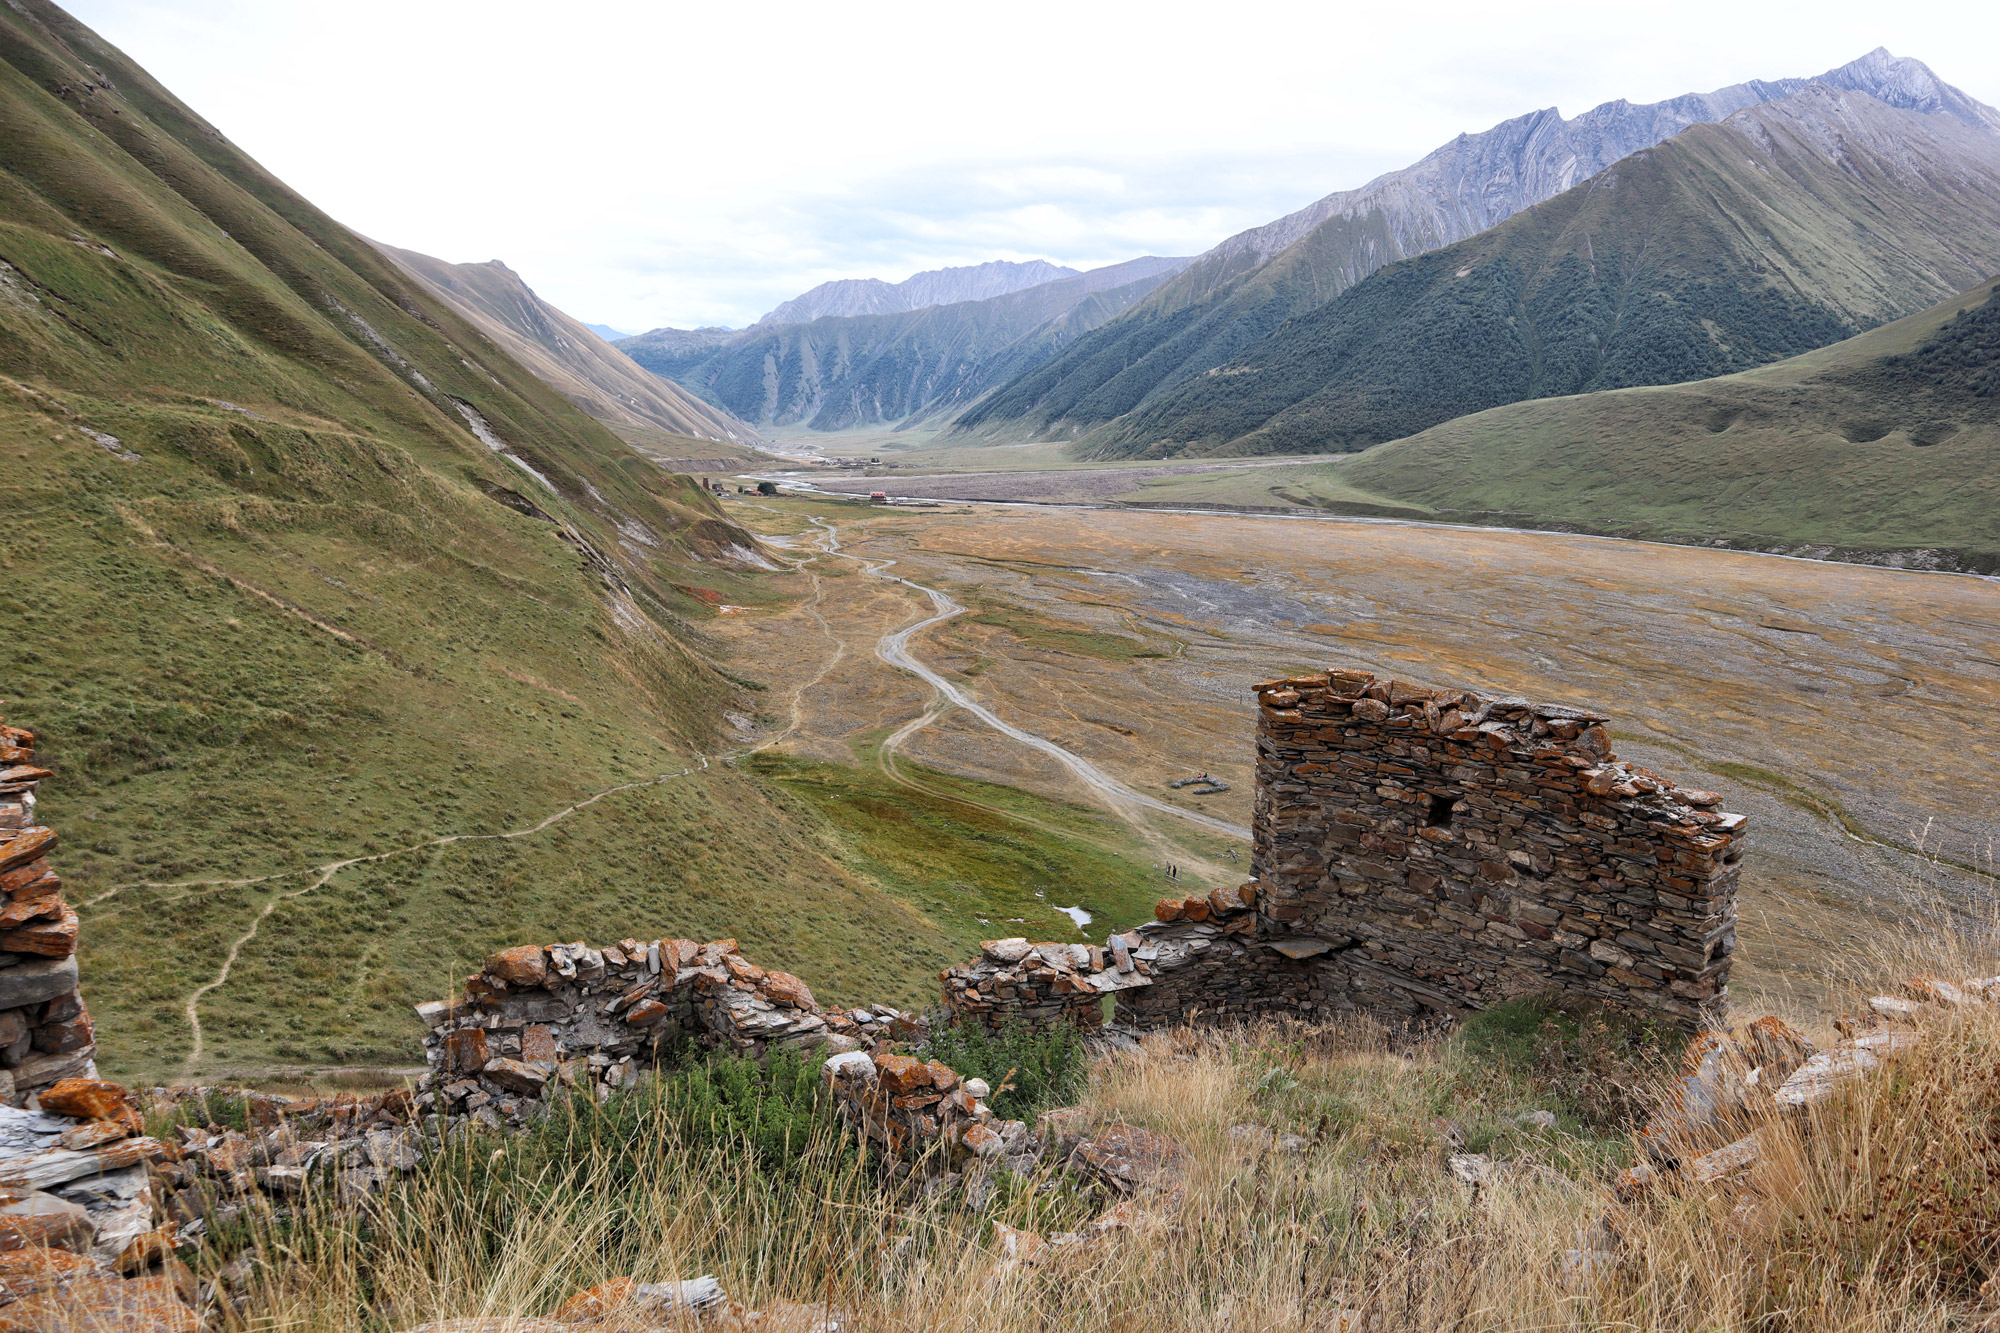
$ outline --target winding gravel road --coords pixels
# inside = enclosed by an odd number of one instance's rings
[[[897,562],[853,555],[840,550],[836,526],[816,517],[811,521],[822,530],[817,543],[830,555],[859,562],[868,575],[899,583],[930,598],[935,614],[880,638],[875,654],[886,663],[926,681],[947,703],[962,709],[1001,734],[1058,761],[1088,787],[1128,818],[1134,808],[1165,814],[1223,836],[1248,840],[1251,830],[1196,811],[1183,809],[1125,785],[1059,744],[1009,724],[916,657],[908,648],[911,636],[961,614],[967,609],[939,590],[884,571]],[[930,713],[890,737],[889,745],[896,744],[935,716]]]

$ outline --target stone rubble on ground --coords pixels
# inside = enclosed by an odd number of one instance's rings
[[[63,882],[49,860],[60,844],[56,831],[35,822],[39,786],[52,772],[33,763],[37,739],[32,732],[0,723],[0,1016],[0,1102],[20,1107],[29,1095],[68,1076],[94,1077],[94,1031],[78,987],[77,960],[78,917],[62,895]]]

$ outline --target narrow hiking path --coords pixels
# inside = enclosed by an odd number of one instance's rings
[[[875,655],[888,664],[918,677],[930,686],[943,703],[901,727],[882,744],[887,754],[951,707],[959,708],[1006,737],[1058,761],[1099,799],[1145,834],[1151,831],[1136,815],[1141,810],[1164,814],[1214,834],[1247,841],[1251,830],[1197,811],[1186,810],[1135,789],[1103,772],[1084,758],[1054,742],[1010,724],[918,658],[910,649],[911,637],[963,613],[967,609],[942,591],[886,571],[897,562],[857,555],[840,550],[838,528],[816,516],[810,521],[821,530],[820,544],[827,554],[859,563],[866,574],[903,585],[928,597],[934,613],[879,638]]]
[[[710,766],[706,757],[699,757],[696,766],[606,788],[519,829],[493,833],[465,833],[437,836],[385,851],[331,861],[308,867],[243,878],[216,878],[166,882],[140,881],[116,886],[85,901],[84,907],[99,905],[128,889],[180,889],[206,887],[247,887],[311,875],[314,880],[298,890],[274,895],[252,920],[247,930],[232,942],[216,975],[190,993],[182,1008],[191,1033],[189,1052],[183,1062],[183,1071],[191,1071],[204,1051],[204,1036],[198,1009],[203,998],[225,984],[244,947],[255,939],[264,921],[281,905],[325,887],[339,871],[357,865],[378,862],[432,848],[467,841],[516,839],[531,836],[610,796],[683,778]]]

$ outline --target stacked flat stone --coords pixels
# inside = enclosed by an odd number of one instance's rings
[[[1253,866],[1260,888],[1259,935],[1299,937],[1328,945],[1323,971],[1345,974],[1348,997],[1360,1007],[1394,1015],[1478,1008],[1526,993],[1563,992],[1634,1010],[1692,1029],[1709,1021],[1722,1003],[1735,936],[1734,896],[1748,819],[1718,810],[1719,795],[1685,788],[1615,758],[1600,714],[1338,672],[1269,681],[1257,687],[1260,702]]]
[[[760,1058],[772,1046],[855,1051],[869,1034],[885,1033],[892,1010],[870,1010],[866,1026],[841,1011],[822,1011],[804,982],[788,973],[763,969],[742,956],[733,938],[703,944],[687,939],[627,940],[599,949],[578,943],[508,948],[491,956],[457,1002],[416,1006],[430,1032],[424,1043],[428,1070],[419,1087],[419,1108],[497,1126],[521,1124],[541,1111],[551,1093],[574,1086],[609,1090],[627,1086],[687,1045]]]
[[[1025,1122],[998,1120],[984,1101],[990,1090],[981,1079],[965,1080],[943,1063],[889,1050],[854,1051],[831,1055],[823,1064],[823,1075],[843,1119],[906,1171],[916,1169],[933,1176],[971,1163],[1005,1161],[1019,1169],[1032,1170],[1032,1164],[1018,1161],[1039,1149]]]
[[[1107,948],[1098,946],[1053,942],[1032,943],[1023,937],[984,941],[981,955],[969,963],[942,971],[943,1005],[954,1022],[975,1022],[995,1033],[1013,1024],[1038,1031],[1064,1022],[1087,1029],[1102,1022],[1105,995],[1127,986],[1149,984],[1149,973],[1131,967],[1124,973],[1106,971]]]
[[[79,1075],[94,1077],[94,1032],[78,988],[76,912],[62,897],[62,882],[48,859],[59,843],[57,832],[36,823],[37,789],[51,771],[33,764],[36,736],[28,731],[0,723],[0,1009],[0,1098],[15,1106],[62,1079]]]

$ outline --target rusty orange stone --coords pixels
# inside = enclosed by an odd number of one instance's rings
[[[547,959],[542,946],[524,945],[498,951],[486,960],[484,971],[513,985],[532,987],[544,985],[547,975]]]
[[[55,919],[0,932],[0,951],[31,954],[54,958],[66,958],[75,952],[78,936],[78,918],[74,910],[59,899],[54,903],[59,912]]]
[[[573,1295],[557,1312],[555,1320],[561,1323],[599,1322],[621,1311],[632,1299],[635,1282],[632,1277],[622,1277],[595,1285]]]
[[[45,827],[31,827],[0,843],[0,873],[16,869],[43,857],[57,847],[59,839],[55,831]]]
[[[1208,920],[1212,914],[1209,902],[1203,897],[1188,897],[1182,904],[1182,918],[1192,922],[1203,922]]]
[[[722,955],[722,964],[733,978],[753,984],[763,981],[766,975],[765,970],[734,952]]]
[[[932,1077],[929,1067],[925,1063],[907,1055],[892,1053],[874,1055],[879,1081],[884,1090],[892,1094],[906,1094],[931,1085]]]
[[[31,862],[0,875],[0,891],[13,897],[28,886],[53,873],[47,858],[39,858]]]
[[[633,1005],[624,1015],[625,1021],[630,1025],[644,1027],[655,1025],[664,1019],[669,1011],[666,1005],[654,999],[645,999]]]
[[[765,975],[762,989],[769,999],[780,1004],[806,1011],[816,1010],[818,1006],[807,985],[795,975],[780,971],[769,971]]]
[[[557,1044],[554,1029],[546,1025],[529,1025],[523,1029],[521,1040],[522,1059],[529,1062],[556,1063],[558,1058]]]
[[[0,906],[0,930],[13,930],[40,918],[60,918],[65,905],[60,895],[61,879],[55,875],[46,875]]]
[[[1172,922],[1180,920],[1183,914],[1183,909],[1181,900],[1162,899],[1157,902],[1154,909],[1156,919],[1165,922]]]
[[[475,1073],[482,1069],[490,1057],[486,1031],[481,1027],[457,1029],[447,1032],[443,1040],[444,1058],[447,1068],[460,1073]]]
[[[938,1061],[932,1060],[926,1063],[931,1075],[931,1085],[941,1092],[948,1092],[957,1087],[960,1081],[959,1076],[953,1069]]]
[[[114,1119],[133,1107],[129,1094],[122,1085],[102,1080],[81,1078],[67,1078],[57,1082],[40,1093],[39,1102],[44,1112],[86,1119]]]

